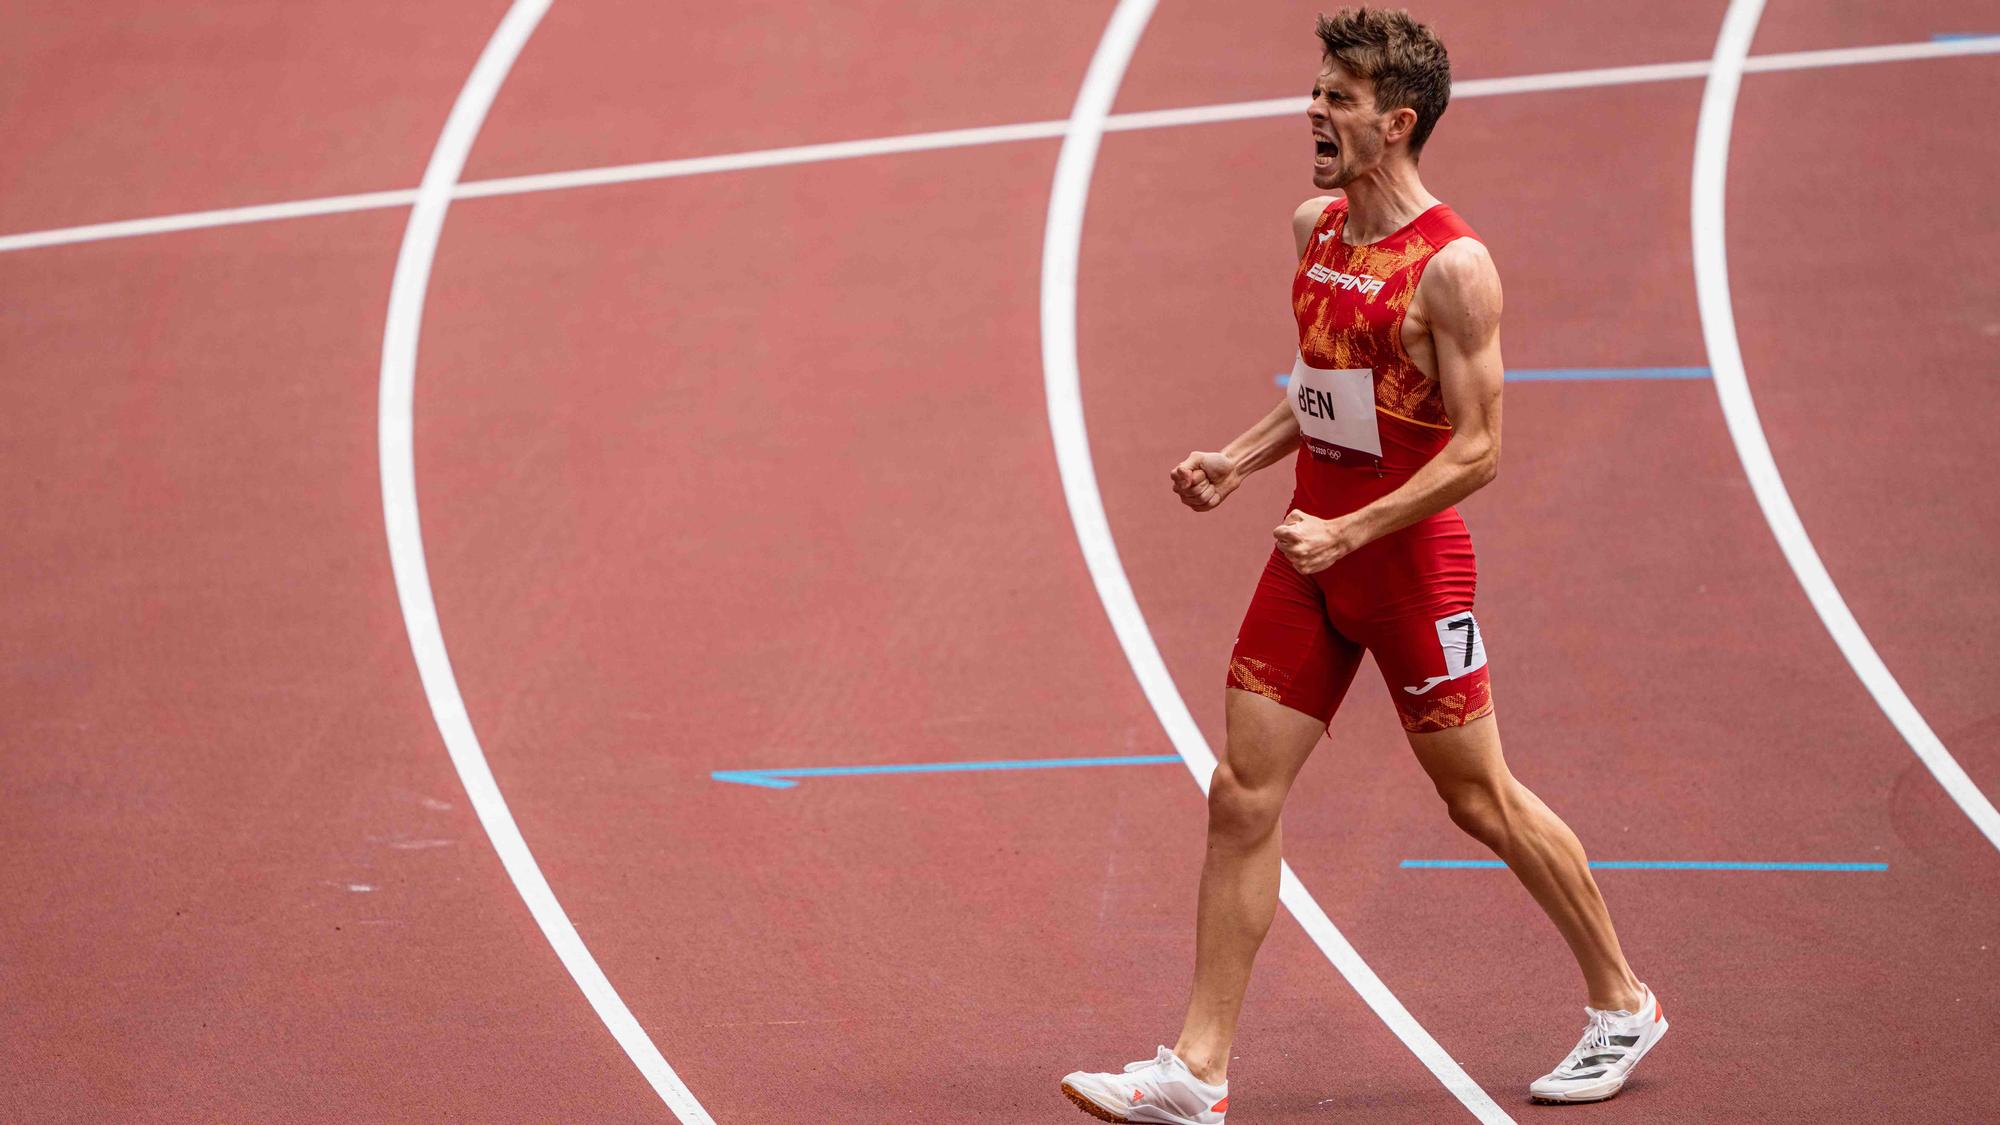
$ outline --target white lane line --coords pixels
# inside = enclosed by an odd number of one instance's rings
[[[1451,90],[1454,99],[1615,86],[1701,78],[1710,73],[1709,59],[1457,81]],[[1927,42],[1781,53],[1749,59],[1745,69],[1752,71],[1782,71],[1983,54],[2000,53],[2000,36],[1961,41]],[[1110,115],[1106,123],[1106,131],[1174,127],[1304,114],[1308,99],[1293,97]]]
[[[407,206],[417,200],[416,188],[328,197],[289,202],[178,214],[0,236],[0,251],[18,250],[296,218]]]
[[[1698,118],[1693,171],[1691,223],[1699,314],[1715,385],[1733,442],[1763,514],[1784,555],[1832,638],[1879,707],[1956,803],[1995,847],[2000,849],[2000,814],[1959,765],[1900,687],[1857,622],[1823,564],[1796,511],[1771,452],[1751,394],[1734,319],[1726,254],[1725,219],[1727,160],[1740,79],[1765,0],[1731,0],[1720,31]]]
[[[1041,121],[800,146],[465,182],[454,187],[454,198],[476,198],[661,179],[834,160],[1060,137],[1066,124],[1061,121]],[[109,239],[410,205],[416,192],[406,189],[112,222],[0,236],[0,252]],[[1711,63],[1705,60],[1593,69],[1463,81],[1454,84],[1454,98],[1576,89],[1699,78],[1708,74]],[[1743,69],[1754,72],[1790,70],[2000,53],[2000,35],[1986,38],[1782,53],[1750,58]],[[1126,131],[1285,116],[1304,112],[1303,97],[1264,100],[1108,115],[1105,131]]]
[[[1080,547],[1104,609],[1146,698],[1198,785],[1206,794],[1216,761],[1161,658],[1120,561],[1098,488],[1082,407],[1076,336],[1078,266],[1085,208],[1096,155],[1118,87],[1156,0],[1120,0],[1086,71],[1062,144],[1053,178],[1045,233],[1041,299],[1042,349],[1050,426],[1066,501]],[[1280,899],[1342,975],[1391,1030],[1481,1122],[1498,1123],[1512,1120],[1402,1006],[1336,927],[1286,863],[1281,865]]]
[[[1044,121],[810,145],[478,181],[459,186],[459,198],[495,196],[662,179],[790,165],[1060,137],[1065,124],[1060,121]]]
[[[1746,56],[1740,69],[1748,73],[1758,73],[1940,58],[2000,52],[2000,34],[1962,40],[1918,42],[1782,53],[1760,56]]]
[[[378,411],[379,450],[386,532],[396,588],[415,661],[436,724],[477,815],[514,885],[550,944],[610,1032],[674,1114],[687,1125],[712,1125],[712,1119],[673,1071],[610,984],[558,902],[522,836],[483,754],[454,676],[437,616],[421,535],[413,452],[413,392],[420,329],[430,272],[455,183],[488,110],[520,51],[550,6],[551,0],[515,0],[486,46],[452,108],[417,191],[393,276],[383,342]]]
[[[1454,99],[1521,93],[1601,87],[1702,77],[1709,63],[1697,61],[1582,70],[1497,78],[1455,81],[1451,91]],[[1112,132],[1303,115],[1309,100],[1304,97],[1293,97],[1119,114],[1107,118],[1106,130]]]

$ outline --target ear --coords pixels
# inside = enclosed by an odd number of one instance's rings
[[[1389,143],[1408,140],[1412,134],[1419,118],[1413,108],[1403,107],[1391,111],[1389,115],[1389,125],[1384,138]]]

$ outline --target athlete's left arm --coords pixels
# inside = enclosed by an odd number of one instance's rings
[[[1499,340],[1502,293],[1497,271],[1484,245],[1467,237],[1444,247],[1425,268],[1412,311],[1427,328],[1445,410],[1454,430],[1445,447],[1397,490],[1348,515],[1323,521],[1293,510],[1273,534],[1300,573],[1315,573],[1374,539],[1402,529],[1454,505],[1496,478],[1500,451],[1501,394],[1504,375]]]

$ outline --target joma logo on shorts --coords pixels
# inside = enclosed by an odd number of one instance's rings
[[[1332,270],[1323,265],[1314,264],[1307,272],[1309,278],[1316,281],[1327,283],[1336,287],[1359,291],[1365,297],[1373,297],[1385,287],[1385,281],[1367,276],[1359,276]]]

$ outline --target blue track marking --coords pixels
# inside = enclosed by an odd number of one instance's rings
[[[1581,368],[1525,369],[1509,369],[1505,375],[1507,382],[1651,380],[1706,380],[1712,378],[1708,367],[1586,367]],[[1286,388],[1289,384],[1290,373],[1277,373],[1273,377],[1275,385]]]
[[[1980,40],[1994,38],[1994,33],[1933,33],[1930,37],[1932,42],[1950,42]]]
[[[1591,869],[1607,870],[1765,871],[1796,872],[1882,872],[1887,870],[1886,863],[1834,862],[1686,861],[1590,861]],[[1404,869],[1503,869],[1505,864],[1498,860],[1433,860],[1405,859],[1399,865]]]
[[[1712,377],[1708,367],[1630,367],[1626,368],[1589,368],[1511,369],[1506,372],[1506,381],[1600,381],[1623,380],[1706,380]]]
[[[1015,760],[1002,760],[771,769],[711,771],[712,780],[773,789],[795,788],[800,779],[859,776],[1121,766],[1156,765],[1181,762],[1177,755]]]

